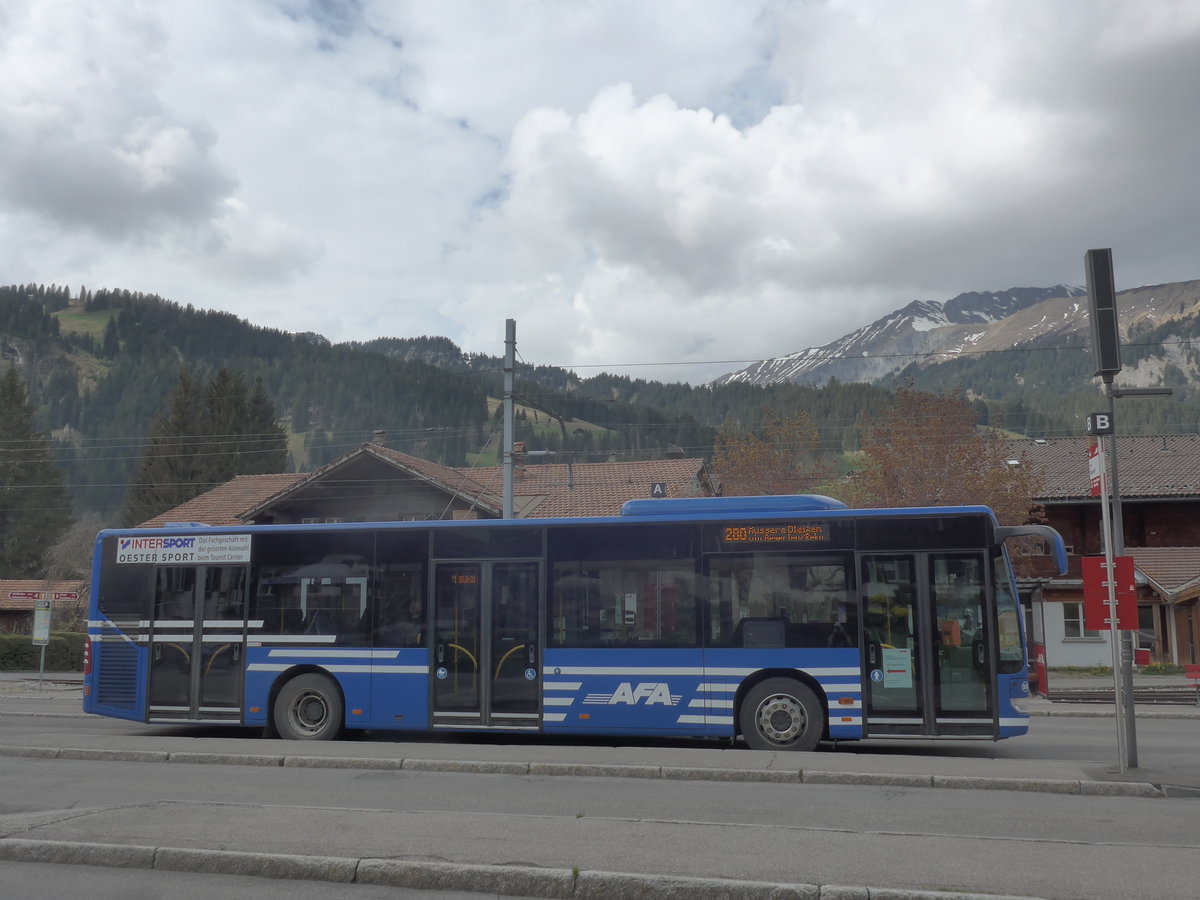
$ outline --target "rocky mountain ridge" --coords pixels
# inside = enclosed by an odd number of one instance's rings
[[[761,385],[787,383],[821,386],[831,381],[878,383],[915,363],[922,367],[986,353],[1051,343],[1055,340],[1088,340],[1088,303],[1084,287],[1058,285],[1048,288],[1013,288],[1005,291],[964,293],[944,302],[918,300],[828,344],[764,360],[718,379],[714,384],[743,383]],[[1200,280],[1141,287],[1118,292],[1117,307],[1123,345],[1170,322],[1179,322],[1181,334],[1200,318]],[[1165,344],[1160,360],[1173,366],[1185,361],[1177,348]],[[1147,358],[1145,372],[1131,374],[1136,382],[1153,379],[1156,366]],[[1200,379],[1200,368],[1191,363],[1192,375]]]

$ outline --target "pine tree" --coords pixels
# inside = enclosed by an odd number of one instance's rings
[[[10,368],[0,380],[0,578],[34,578],[43,575],[43,556],[47,547],[56,542],[71,523],[70,502],[48,438],[34,430],[34,414],[23,381],[15,368]]]
[[[189,370],[182,371],[178,382],[167,401],[167,408],[151,424],[145,450],[127,494],[123,518],[127,525],[137,525],[239,475],[282,472],[287,462],[286,434],[275,418],[275,413],[260,380],[250,392],[242,376],[222,369],[207,383]]]

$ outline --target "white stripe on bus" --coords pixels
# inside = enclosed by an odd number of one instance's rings
[[[366,673],[382,675],[392,675],[396,674],[411,675],[428,674],[428,666],[391,666],[375,664],[324,664],[314,660],[314,664],[331,673]],[[253,663],[247,666],[247,671],[258,672],[282,672],[294,667],[294,664],[278,663]]]
[[[387,659],[399,657],[400,650],[348,649],[272,649],[267,653],[270,658],[310,657],[317,658],[354,658]]]
[[[729,677],[743,677],[761,671],[762,667],[732,668],[721,668],[700,666],[690,667],[620,666],[574,666],[544,665],[543,674],[552,676],[557,675],[662,676],[676,675],[680,676]],[[810,668],[790,667],[816,678],[858,676],[861,672],[856,668]]]

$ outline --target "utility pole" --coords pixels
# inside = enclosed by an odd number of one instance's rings
[[[1108,409],[1114,429],[1108,438],[1111,461],[1112,517],[1113,523],[1112,540],[1113,556],[1125,556],[1125,549],[1115,427],[1115,399],[1122,397],[1147,396],[1168,396],[1173,393],[1171,388],[1119,388],[1112,385],[1111,378],[1105,382],[1109,402]],[[1128,765],[1135,769],[1138,765],[1134,696],[1133,691],[1134,632],[1124,629],[1120,635],[1121,690],[1125,706],[1125,741]]]
[[[516,324],[514,319],[506,319],[505,353],[503,371],[504,382],[503,393],[503,426],[502,449],[503,483],[503,519],[513,519],[513,498],[514,462],[513,455],[514,433],[514,406],[513,402],[516,340],[515,338]]]
[[[1172,394],[1170,388],[1118,388],[1113,385],[1115,375],[1121,368],[1118,320],[1115,302],[1115,284],[1111,249],[1093,249],[1085,253],[1085,271],[1090,310],[1091,349],[1095,367],[1093,377],[1101,376],[1107,394],[1110,431],[1107,439],[1110,475],[1106,473],[1111,489],[1111,524],[1108,515],[1108,496],[1101,498],[1105,524],[1107,546],[1110,552],[1108,574],[1109,581],[1115,581],[1115,571],[1111,566],[1111,558],[1124,556],[1125,548],[1119,484],[1114,399],[1124,396],[1163,396]],[[1111,613],[1114,625],[1111,635],[1113,641],[1114,685],[1118,707],[1118,726],[1124,725],[1121,741],[1122,761],[1132,768],[1138,767],[1135,708],[1133,692],[1133,668],[1134,646],[1132,632],[1115,630],[1116,609],[1114,604]],[[1116,644],[1119,638],[1119,654]]]

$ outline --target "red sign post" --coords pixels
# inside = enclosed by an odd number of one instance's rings
[[[1083,557],[1082,564],[1085,629],[1098,631],[1110,629],[1109,594],[1109,581],[1105,557]],[[1115,570],[1115,591],[1117,603],[1117,630],[1137,631],[1138,619],[1133,558],[1128,556],[1113,557],[1113,566]]]
[[[1102,468],[1099,441],[1093,439],[1089,446],[1088,457],[1089,483],[1090,497],[1100,497],[1102,490]]]

